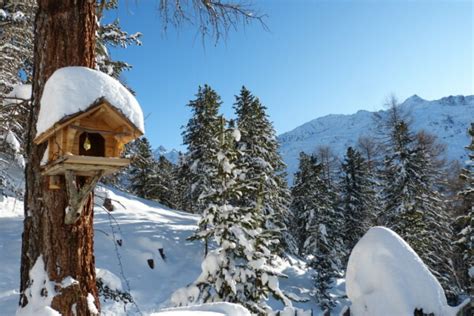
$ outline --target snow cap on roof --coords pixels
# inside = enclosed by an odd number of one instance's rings
[[[61,68],[55,71],[47,81],[45,85],[42,97],[40,102],[41,106],[37,124],[37,136],[49,129],[56,123],[67,116],[83,111],[100,98],[104,98],[114,107],[118,110],[126,117],[142,132],[144,132],[144,121],[142,109],[134,96],[117,80],[99,71],[84,67],[73,66]]]

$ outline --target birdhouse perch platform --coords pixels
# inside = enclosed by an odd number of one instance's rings
[[[66,155],[58,159],[43,167],[42,174],[46,176],[64,175],[67,170],[72,171],[78,176],[93,176],[99,171],[103,171],[103,175],[109,175],[117,171],[117,170],[130,164],[130,160],[123,158],[111,158],[87,156]]]

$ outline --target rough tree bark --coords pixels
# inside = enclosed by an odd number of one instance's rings
[[[60,190],[49,190],[47,178],[40,175],[40,161],[45,150],[45,145],[36,146],[32,143],[36,133],[36,124],[40,107],[40,100],[45,82],[56,69],[67,66],[79,66],[94,67],[95,31],[96,26],[95,15],[95,0],[39,0],[35,26],[34,70],[33,81],[33,104],[29,117],[29,130],[27,136],[27,164],[25,173],[26,183],[25,214],[21,264],[20,306],[25,307],[29,302],[29,298],[24,292],[31,284],[29,272],[41,254],[49,279],[56,284],[56,294],[50,306],[65,316],[72,315],[72,309],[74,304],[77,315],[92,315],[88,308],[87,297],[90,293],[95,299],[95,305],[99,307],[95,274],[95,259],[93,253],[93,196],[91,195],[86,202],[80,220],[73,225],[64,225],[65,209],[68,204],[66,186],[63,178]],[[61,288],[61,281],[69,276],[77,280],[79,284]]]

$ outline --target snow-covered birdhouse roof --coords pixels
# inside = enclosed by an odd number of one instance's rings
[[[35,142],[40,143],[47,139],[50,135],[60,128],[77,119],[81,116],[88,114],[92,111],[97,111],[99,107],[103,107],[110,112],[104,115],[114,112],[120,116],[124,124],[129,125],[137,137],[144,133],[144,121],[142,109],[133,95],[117,80],[99,71],[84,67],[67,67],[56,70],[46,83],[41,100],[41,106],[37,124],[37,133]]]

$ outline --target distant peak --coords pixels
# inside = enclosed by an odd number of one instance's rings
[[[408,98],[405,102],[416,103],[417,103],[425,101],[427,101],[423,99],[416,94],[414,94],[414,95]]]

